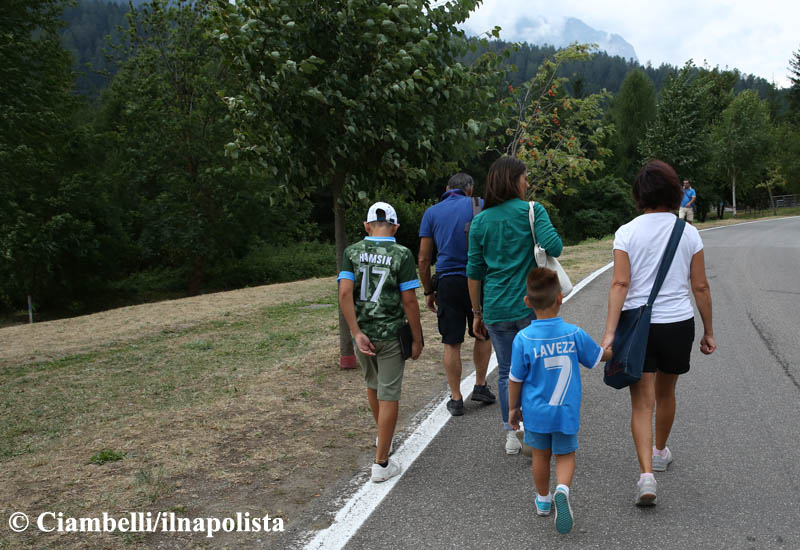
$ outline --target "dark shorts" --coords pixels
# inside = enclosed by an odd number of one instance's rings
[[[655,372],[659,371],[672,374],[684,374],[690,370],[690,356],[695,333],[694,317],[681,322],[661,324],[651,324],[649,332],[648,342],[643,370],[647,372]]]
[[[437,305],[438,328],[444,344],[453,345],[464,343],[465,328],[470,336],[474,337],[472,328],[473,320],[473,313],[469,295],[467,278],[459,275],[450,275],[439,279],[436,293]]]

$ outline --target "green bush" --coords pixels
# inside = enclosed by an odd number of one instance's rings
[[[601,238],[615,232],[619,226],[631,220],[637,213],[631,193],[631,186],[619,178],[608,176],[579,186],[575,194],[559,197],[553,201],[556,211],[549,212],[556,228],[566,245],[576,244],[588,238]]]
[[[212,285],[217,288],[229,289],[283,282],[287,282],[317,277],[331,276],[336,274],[335,246],[331,243],[309,242],[298,242],[280,246],[263,243],[255,247],[243,258],[237,262],[232,262],[216,270],[208,276]]]

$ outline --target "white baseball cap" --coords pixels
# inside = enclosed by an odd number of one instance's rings
[[[385,221],[397,225],[398,223],[398,218],[395,209],[389,204],[385,202],[375,202],[369,209],[367,217],[367,223],[378,221]]]

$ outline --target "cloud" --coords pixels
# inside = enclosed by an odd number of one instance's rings
[[[800,36],[796,31],[800,17],[800,1],[762,0],[758,2],[744,2],[732,0],[663,0],[656,2],[631,2],[627,0],[600,0],[596,1],[564,0],[557,2],[538,0],[486,0],[464,25],[471,33],[480,34],[498,25],[502,27],[501,37],[512,41],[516,23],[523,18],[544,18],[548,21],[561,21],[567,17],[576,17],[595,29],[617,34],[633,45],[642,63],[682,65],[690,58],[700,65],[705,60],[712,66],[733,68],[771,80],[781,87],[788,86],[788,63],[793,51],[800,49]]]

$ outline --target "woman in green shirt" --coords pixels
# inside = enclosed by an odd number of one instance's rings
[[[476,337],[489,337],[495,350],[498,364],[498,390],[503,428],[507,431],[505,449],[507,454],[518,454],[522,446],[508,423],[509,406],[508,399],[508,377],[510,369],[512,343],[517,332],[530,324],[536,315],[522,302],[526,291],[526,278],[531,269],[536,267],[528,215],[529,204],[525,199],[528,188],[527,169],[523,162],[512,157],[502,157],[492,165],[487,176],[487,184],[483,210],[473,219],[470,229],[467,275],[474,317],[473,331]],[[558,257],[562,250],[562,241],[552,225],[544,207],[538,202],[534,206],[536,238],[550,256]]]

